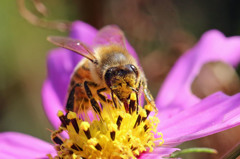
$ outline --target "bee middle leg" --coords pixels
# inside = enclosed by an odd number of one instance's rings
[[[97,102],[93,96],[91,91],[89,87],[92,86],[90,87],[95,87],[95,88],[99,86],[95,83],[90,81],[85,81],[84,84],[84,88],[88,97],[93,108],[95,112],[99,114],[100,116],[101,114],[101,112],[99,104]]]

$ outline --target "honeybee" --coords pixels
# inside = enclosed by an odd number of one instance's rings
[[[114,103],[115,107],[116,105],[115,97],[124,104],[126,111],[128,111],[128,105],[131,94],[135,92],[137,100],[143,91],[146,102],[151,105],[157,110],[152,96],[147,87],[146,79],[144,74],[137,62],[132,55],[130,55],[125,46],[125,37],[122,31],[116,26],[109,25],[101,29],[96,37],[95,42],[98,46],[93,50],[79,40],[63,37],[55,36],[51,36],[46,39],[56,45],[70,50],[85,57],[85,58],[78,63],[71,77],[69,89],[67,106],[66,107],[67,111],[81,112],[84,110],[88,110],[91,105],[95,112],[100,114],[100,109],[99,102]]]

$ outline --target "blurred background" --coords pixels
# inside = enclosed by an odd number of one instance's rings
[[[202,34],[209,29],[218,29],[228,36],[236,35],[240,35],[240,1],[236,0],[200,0],[196,1],[180,0],[114,0],[116,1],[104,0],[100,1],[94,0],[42,0],[48,10],[48,17],[44,17],[38,13],[33,4],[34,0],[26,0],[25,7],[32,13],[41,19],[50,21],[65,20],[70,22],[76,20],[81,20],[90,24],[99,29],[108,24],[117,24],[122,28],[130,42],[137,52],[148,80],[150,89],[155,97],[161,84],[172,66],[179,56],[194,45]],[[55,47],[45,40],[48,35],[68,35],[68,32],[61,32],[55,29],[50,29],[32,25],[20,15],[16,0],[2,0],[0,7],[0,60],[0,132],[7,131],[15,131],[29,134],[50,142],[50,133],[47,128],[52,129],[43,111],[41,101],[41,90],[42,84],[46,76],[46,58],[48,51]],[[235,141],[239,138],[236,132],[240,128],[236,128],[205,138],[186,143],[181,147],[205,146],[217,148],[222,154],[232,147]],[[186,155],[185,158],[190,158],[194,156]],[[214,156],[208,156],[208,158],[214,158]],[[196,156],[203,158],[200,154]],[[39,0],[34,1],[39,4]],[[228,136],[232,136],[230,140]]]

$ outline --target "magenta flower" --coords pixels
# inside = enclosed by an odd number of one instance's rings
[[[215,61],[222,61],[236,67],[240,59],[240,37],[235,37],[227,38],[217,30],[212,30],[205,33],[197,44],[180,58],[175,65],[163,85],[156,99],[156,104],[159,110],[158,118],[160,119],[160,123],[156,129],[162,132],[164,140],[164,145],[154,148],[153,152],[146,152],[139,155],[138,158],[160,158],[170,154],[177,149],[173,147],[187,141],[213,134],[233,127],[240,124],[240,95],[239,93],[232,96],[228,96],[221,92],[215,93],[202,100],[195,96],[191,91],[191,84],[203,65],[208,62]],[[64,109],[64,103],[66,99],[66,95],[71,73],[76,65],[82,57],[63,49],[55,49],[50,52],[48,59],[48,77],[44,84],[42,92],[44,109],[49,119],[55,128],[59,128],[60,121],[56,116],[57,112]],[[45,158],[46,154],[57,155],[52,145],[36,138],[18,133],[2,133],[0,136],[0,156],[7,158]],[[78,21],[73,23],[70,37],[75,38],[91,46],[97,45],[95,38],[98,31],[87,24]],[[127,50],[136,58],[138,57],[133,49],[127,41]]]

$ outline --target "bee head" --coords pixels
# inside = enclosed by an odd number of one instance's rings
[[[135,66],[131,64],[127,64],[127,65],[115,67],[112,67],[108,68],[105,74],[104,78],[107,85],[120,100],[123,101],[129,98],[131,93],[136,90],[136,89],[138,86],[138,80],[139,74],[138,70]]]

